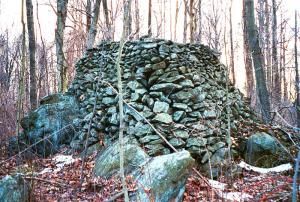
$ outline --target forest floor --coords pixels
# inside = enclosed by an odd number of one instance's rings
[[[81,171],[82,162],[78,155],[69,156],[64,154],[64,152],[60,152],[51,158],[35,158],[27,161],[23,161],[17,158],[4,159],[0,157],[0,179],[7,174],[19,173],[23,173],[25,179],[31,184],[31,201],[47,201],[51,202],[58,201],[93,201],[97,202],[108,201],[123,201],[121,183],[120,179],[112,178],[107,180],[93,176],[93,170],[96,153],[88,157],[84,166],[83,173],[84,179],[82,185],[80,185]],[[221,176],[216,181],[207,179],[203,180],[196,172],[192,172],[189,177],[186,184],[186,190],[184,194],[184,201],[240,201],[290,201],[292,190],[292,181],[293,170],[278,173],[272,172],[264,174],[244,169],[238,174],[233,177],[225,176]],[[127,176],[127,181],[129,194],[133,193],[136,188],[135,183],[130,176]]]

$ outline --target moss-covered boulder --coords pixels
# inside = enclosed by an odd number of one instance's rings
[[[33,149],[39,154],[43,156],[47,156],[57,152],[61,145],[70,143],[75,133],[75,127],[73,124],[73,120],[80,116],[79,107],[76,99],[72,95],[64,94],[54,94],[43,98],[40,102],[40,107],[35,110],[31,112],[21,120],[21,126],[23,127],[24,131],[22,138],[28,145],[34,145]]]
[[[29,201],[29,187],[28,185],[19,174],[14,176],[7,176],[3,178],[0,182],[0,201],[3,202],[25,202]]]

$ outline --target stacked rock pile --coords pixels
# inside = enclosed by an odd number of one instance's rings
[[[229,124],[233,135],[237,130],[241,121],[247,119],[251,116],[249,108],[244,104],[241,93],[231,85],[227,78],[226,69],[219,61],[216,55],[206,46],[193,44],[181,44],[166,40],[146,38],[141,38],[140,40],[127,42],[123,48],[120,64],[122,69],[123,95],[126,103],[124,107],[125,117],[125,133],[136,137],[139,142],[150,155],[168,154],[172,151],[162,139],[144,119],[145,118],[178,150],[185,149],[189,151],[203,163],[207,162],[209,158],[217,151],[226,146],[226,138]],[[96,48],[88,50],[86,54],[76,65],[76,76],[69,90],[70,93],[75,95],[79,102],[82,119],[73,121],[80,130],[72,142],[73,148],[82,145],[87,135],[90,120],[92,119],[89,141],[89,145],[98,142],[103,136],[114,139],[118,137],[119,120],[117,90],[117,75],[116,64],[119,48],[119,42],[103,42]],[[96,102],[95,111],[93,109]]]

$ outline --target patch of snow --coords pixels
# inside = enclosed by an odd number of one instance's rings
[[[259,173],[264,174],[272,172],[276,172],[277,173],[287,171],[293,169],[293,166],[289,163],[280,165],[275,167],[269,168],[261,168],[253,166],[250,165],[242,161],[238,164],[238,166],[247,170],[251,170]]]
[[[228,193],[224,192],[226,193],[222,193],[222,195],[221,195],[223,199],[230,201],[242,201],[253,198],[254,197],[250,195],[245,193],[239,192],[226,192]]]
[[[41,174],[43,174],[51,172],[57,172],[61,170],[65,165],[68,165],[78,160],[79,159],[75,159],[70,155],[62,155],[60,154],[52,158],[52,161],[53,159],[57,168],[55,169],[50,168],[46,168],[37,174],[43,175]]]
[[[228,184],[223,183],[213,180],[208,180],[211,186],[212,187],[219,190],[225,190],[225,189],[227,185]]]

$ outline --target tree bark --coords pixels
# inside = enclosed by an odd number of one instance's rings
[[[194,31],[195,33],[194,18],[194,14],[193,10],[194,6],[194,0],[190,0],[189,11],[190,21],[189,25],[190,23],[190,42],[193,43],[195,38],[195,34]]]
[[[186,43],[187,39],[187,31],[188,25],[187,20],[188,8],[188,4],[187,0],[184,0],[184,20],[183,35],[183,43]]]
[[[280,101],[281,95],[281,90],[280,73],[278,67],[278,62],[277,43],[278,43],[277,38],[277,9],[276,0],[272,0],[272,58],[273,80],[273,84],[274,100],[277,105]]]
[[[108,11],[107,0],[102,0],[103,9],[104,13],[106,28],[105,39],[110,40],[112,39],[111,33],[109,32],[111,32],[111,28],[110,24],[109,15]]]
[[[91,0],[87,0],[86,11],[86,33],[88,33],[91,25]]]
[[[235,79],[235,71],[234,67],[235,69],[234,60],[234,55],[233,38],[233,34],[232,17],[232,0],[231,0],[231,4],[229,10],[230,19],[229,17],[230,29],[230,48],[231,52],[230,57],[230,66],[231,68],[232,82],[234,86],[236,82]]]
[[[263,58],[260,46],[259,45],[259,41],[257,28],[255,23],[254,10],[254,4],[253,0],[243,0],[243,4],[245,17],[244,17],[247,34],[247,39],[250,49],[252,57],[254,67],[255,71],[256,85],[256,89],[260,103],[261,107],[263,121],[268,124],[270,120],[270,107],[269,96],[266,85],[265,74],[263,67]]]
[[[131,0],[124,0],[124,21],[123,28],[125,32],[124,35],[125,39],[127,39],[130,35],[132,32],[132,25],[131,8]]]
[[[300,128],[300,81],[298,67],[298,52],[297,48],[298,36],[298,32],[297,15],[297,11],[295,11],[295,33],[294,38],[295,42],[294,45],[295,63],[295,72],[296,72],[295,76],[296,86],[295,84],[296,92],[296,102],[297,120],[297,127]]]
[[[137,37],[135,38],[139,38],[140,27],[139,20],[140,22],[139,13],[139,5],[138,0],[135,0],[135,32]]]
[[[65,92],[67,88],[67,67],[65,59],[63,50],[64,42],[63,38],[64,38],[65,23],[67,14],[67,8],[68,0],[57,0],[57,20],[55,33],[56,49],[57,63],[57,67],[59,74],[59,92]]]
[[[196,41],[199,43],[203,42],[202,41],[202,0],[198,0],[198,35]]]
[[[37,108],[37,97],[36,78],[36,62],[35,57],[36,47],[35,36],[34,27],[33,12],[33,8],[32,1],[30,0],[26,0],[27,21],[28,34],[29,40],[29,50],[30,64],[29,68],[30,74],[30,102],[31,110],[33,110]]]
[[[272,84],[272,69],[271,65],[270,42],[270,14],[268,0],[265,0],[265,50],[266,56],[265,54],[266,62],[266,73],[267,75],[266,80],[269,85],[267,86],[269,90],[271,90]]]
[[[152,16],[151,18],[152,14],[152,0],[148,0],[148,34],[150,38],[152,35],[151,20]]]
[[[86,45],[87,49],[91,49],[93,47],[95,40],[95,39],[97,32],[97,25],[99,16],[101,0],[96,0],[94,7],[92,20],[90,28],[88,34],[87,41]]]
[[[178,0],[176,0],[176,4],[175,8],[176,6],[175,11],[175,18],[174,33],[174,39],[176,42],[177,38],[177,27],[178,17],[179,9]]]

